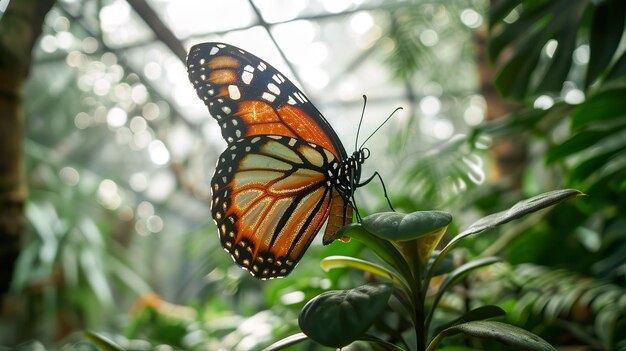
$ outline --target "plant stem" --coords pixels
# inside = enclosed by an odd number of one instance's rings
[[[413,240],[407,247],[411,247],[413,254],[408,256],[412,265],[412,269],[415,283],[415,291],[413,291],[413,303],[415,307],[415,323],[414,325],[415,329],[417,346],[416,351],[426,351],[426,340],[427,332],[425,328],[425,299],[426,293],[423,280],[423,272],[424,266],[419,257],[416,253],[418,249],[417,245],[417,241]]]
[[[417,351],[425,351],[426,347],[426,333],[424,321],[425,321],[424,304],[424,298],[421,290],[415,297],[415,328],[417,347]]]

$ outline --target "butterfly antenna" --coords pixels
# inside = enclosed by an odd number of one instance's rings
[[[380,124],[360,146],[359,149],[363,148],[363,147],[368,140],[383,126],[384,126],[386,122],[390,120],[393,115],[398,111],[403,109],[403,107],[397,107],[385,120],[385,121]]]
[[[358,144],[358,140],[359,134],[363,119],[364,119],[364,113],[367,101],[367,99],[366,95],[363,95],[364,102],[363,105],[362,114],[358,125],[355,143],[355,151],[359,149],[357,149]]]

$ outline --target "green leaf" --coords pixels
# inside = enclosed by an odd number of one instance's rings
[[[575,184],[579,183],[583,181],[607,164],[616,156],[624,153],[626,150],[622,145],[618,145],[618,146],[601,154],[591,157],[585,160],[580,163],[570,172],[569,177],[569,181]]]
[[[489,22],[490,26],[496,23],[501,21],[508,16],[510,12],[522,2],[522,0],[502,0],[500,1],[493,1],[489,9]]]
[[[573,136],[562,143],[553,147],[547,152],[546,159],[546,163],[550,164],[584,150],[599,142],[601,140],[623,129],[626,125],[625,124],[616,128],[607,128],[592,130],[584,130],[573,135]]]
[[[447,275],[441,284],[437,295],[442,294],[446,291],[452,286],[456,284],[468,274],[474,270],[486,266],[499,262],[501,259],[497,257],[483,257],[471,261],[460,266]]]
[[[494,82],[499,92],[505,97],[509,97],[522,100],[526,95],[531,76],[539,61],[540,54],[543,48],[541,45],[537,45],[537,41],[545,41],[541,36],[542,32],[534,37],[530,38],[526,44],[518,50],[514,56],[508,61],[504,65],[497,73]]]
[[[451,245],[463,238],[495,227],[528,214],[556,204],[572,197],[583,195],[580,191],[573,189],[564,189],[544,193],[525,200],[520,201],[509,209],[505,211],[498,212],[478,220],[471,225],[464,231],[451,240],[447,246]]]
[[[507,136],[521,131],[532,130],[536,128],[542,120],[553,114],[563,115],[567,115],[568,110],[573,107],[562,102],[558,102],[549,109],[544,110],[540,109],[529,109],[509,115],[507,117],[492,121],[485,122],[474,128],[472,135],[470,140],[474,141],[480,135],[485,133],[495,137]]]
[[[357,340],[366,341],[378,344],[382,346],[384,350],[388,350],[393,351],[393,350],[400,351],[404,351],[404,349],[398,346],[373,335],[367,334],[366,334],[362,336]]]
[[[610,0],[596,6],[590,30],[589,46],[590,54],[586,79],[586,86],[590,85],[609,65],[618,47],[624,30],[624,14],[626,11],[626,2],[622,0]]]
[[[430,310],[426,319],[426,326],[429,326],[431,320],[434,314],[434,311],[443,295],[448,289],[456,284],[471,272],[477,269],[500,261],[500,258],[496,257],[484,257],[469,262],[457,268],[445,277],[438,290],[435,296]],[[432,274],[428,275],[432,277]]]
[[[393,289],[390,285],[377,283],[365,285],[353,289],[329,291],[319,295],[307,303],[300,313],[298,320],[300,328],[308,337],[325,346],[340,348],[352,343],[364,334],[385,309]]]
[[[440,263],[435,269],[431,276],[436,276],[448,273],[454,270],[454,259],[451,255],[446,255]],[[433,265],[434,262],[441,252],[439,251],[434,251],[429,260],[427,269],[431,270],[430,269]]]
[[[567,23],[558,34],[555,39],[557,40],[558,44],[549,65],[538,86],[533,91],[534,94],[540,94],[544,92],[556,92],[560,91],[569,73],[573,58],[573,52],[576,47],[578,21],[575,19]]]
[[[100,350],[105,351],[123,351],[125,350],[110,339],[100,334],[90,331],[83,331],[83,335],[88,339],[94,343]]]
[[[572,115],[572,130],[576,130],[595,122],[600,122],[604,123],[612,119],[626,116],[626,99],[623,97],[626,96],[626,88],[616,88],[603,91],[593,96],[575,109]]]
[[[297,333],[290,336],[284,338],[272,344],[264,349],[264,351],[271,351],[280,350],[299,343],[309,338],[303,333]]]
[[[347,236],[355,239],[361,242],[376,254],[380,258],[391,266],[406,279],[413,277],[408,267],[401,254],[395,246],[388,241],[378,237],[368,231],[359,223],[353,223],[340,228],[336,235],[340,237],[343,236]]]
[[[448,328],[462,322],[467,322],[471,321],[482,320],[498,317],[506,315],[505,311],[501,308],[497,306],[493,305],[487,305],[476,308],[465,313],[459,317],[455,319],[437,327],[434,332],[435,335]]]
[[[377,275],[401,285],[408,290],[408,284],[400,278],[397,274],[384,267],[367,261],[352,257],[344,256],[330,256],[322,259],[320,265],[324,271],[328,271],[334,268],[342,268],[349,267],[354,268]]]
[[[443,337],[459,334],[461,333],[472,337],[495,340],[513,349],[540,351],[556,351],[556,349],[540,337],[528,331],[508,324],[494,321],[472,321],[465,323],[459,324],[449,328],[438,334],[428,347],[428,350],[435,350],[437,346]]]
[[[595,325],[595,330],[596,334],[605,345],[612,345],[613,343],[614,334],[617,332],[615,328],[617,322],[623,315],[614,309],[609,307],[602,310],[598,314],[596,318]]]
[[[530,10],[525,6],[517,21],[510,23],[503,23],[495,24],[496,18],[490,18],[491,34],[488,50],[490,61],[495,62],[497,56],[501,54],[505,47],[519,41],[525,40],[526,46],[533,42],[536,44],[537,40],[528,40],[537,38],[534,37],[542,34],[537,31],[544,26],[538,24],[542,18],[548,15],[550,8],[549,4],[542,4]],[[525,44],[517,44],[522,47]],[[502,21],[506,15],[499,20]]]
[[[578,40],[579,24],[589,16],[590,7],[587,1],[553,0],[555,1],[527,1],[517,8],[519,18],[511,23],[503,23],[503,18],[489,27],[490,33],[489,54],[491,62],[502,62],[506,56],[510,58],[499,68],[494,82],[498,90],[503,96],[522,100],[532,95],[560,91],[563,83],[568,76],[572,65],[572,54]],[[551,58],[543,54],[543,48],[550,39],[555,39],[558,43],[557,50]]]
[[[604,81],[608,81],[620,78],[626,75],[626,53],[625,51],[615,63],[607,74]]]
[[[432,276],[433,272],[439,265],[445,256],[453,247],[457,245],[459,241],[468,236],[482,232],[521,217],[525,215],[556,204],[572,197],[583,195],[580,191],[571,189],[553,191],[538,195],[529,199],[523,200],[517,203],[508,210],[499,212],[480,219],[472,224],[464,231],[455,236],[444,248],[436,259],[428,275],[428,281]]]
[[[395,212],[385,212],[373,214],[362,219],[362,224],[365,229],[379,237],[387,240],[396,241],[408,241],[431,233],[447,226],[452,221],[452,217],[448,212],[434,211],[419,211],[408,214],[404,214]]]

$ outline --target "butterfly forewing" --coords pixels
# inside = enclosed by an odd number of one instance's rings
[[[327,179],[327,171],[337,162],[333,154],[321,147],[294,138],[279,136],[255,136],[242,138],[231,144],[220,157],[212,183],[213,196],[212,213],[217,224],[222,245],[239,265],[248,270],[257,278],[273,278],[287,275],[302,256],[329,214],[332,189]]]
[[[199,96],[208,107],[211,114],[219,123],[225,140],[231,143],[245,136],[262,135],[280,135],[292,137],[312,142],[329,150],[338,158],[347,158],[345,150],[336,134],[325,119],[302,92],[290,81],[274,68],[257,57],[236,47],[220,43],[202,43],[192,47],[187,60],[189,77]]]

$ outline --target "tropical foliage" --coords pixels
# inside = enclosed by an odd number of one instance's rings
[[[505,344],[534,349],[578,347],[596,350],[626,350],[626,273],[626,102],[626,2],[618,0],[533,0],[453,1],[410,1],[353,9],[371,13],[382,31],[373,46],[349,65],[356,67],[372,56],[386,65],[389,76],[412,94],[407,103],[408,117],[378,133],[397,136],[372,154],[385,155],[372,164],[390,166],[387,187],[395,207],[408,215],[376,213],[387,202],[382,195],[362,188],[364,222],[344,228],[352,242],[312,246],[290,278],[265,282],[256,281],[231,263],[219,246],[209,215],[209,192],[204,183],[212,169],[218,149],[203,125],[190,125],[172,103],[123,55],[115,54],[116,45],[100,25],[102,8],[113,0],[76,6],[76,2],[62,1],[49,12],[42,34],[61,43],[65,33],[71,33],[77,46],[50,54],[36,44],[25,95],[24,165],[28,190],[23,243],[0,317],[0,343],[10,349],[115,350],[259,350],[265,347],[322,350],[328,347],[423,350],[505,350]],[[503,169],[508,156],[492,145],[517,139],[525,157],[515,159],[522,173],[513,182]],[[469,132],[443,141],[422,132],[437,124]],[[170,142],[175,134],[188,127],[204,137],[188,146]],[[406,216],[412,224],[400,229],[394,216]],[[306,21],[325,21],[331,15],[310,15]],[[487,113],[503,106],[508,110],[493,118]],[[167,58],[158,64],[170,68],[177,59]],[[349,303],[334,310],[340,298]],[[319,309],[337,312],[320,316]],[[0,16],[0,27],[11,22]]]

